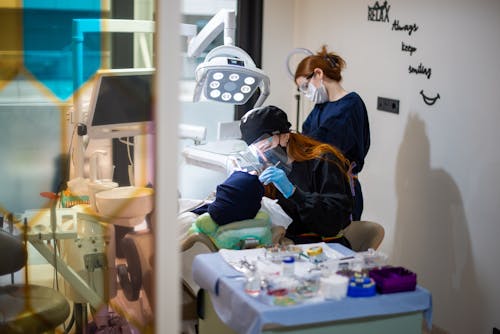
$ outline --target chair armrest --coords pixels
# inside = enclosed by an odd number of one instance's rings
[[[215,252],[219,251],[218,250],[217,248],[207,235],[206,235],[202,233],[194,233],[189,235],[181,241],[181,251],[183,252],[191,248],[196,242],[200,242],[210,249],[210,251]]]

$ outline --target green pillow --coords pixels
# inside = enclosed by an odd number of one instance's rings
[[[208,212],[207,212],[203,214],[199,216],[198,216],[194,222],[198,230],[205,234],[210,235],[216,232],[218,228],[218,226],[215,222],[211,217]]]
[[[190,230],[190,233],[194,233],[198,232],[206,234],[219,249],[241,249],[241,242],[248,239],[256,239],[261,246],[272,243],[271,223],[269,215],[265,212],[260,210],[254,219],[238,221],[221,226],[218,226],[208,213],[205,213],[197,217]]]

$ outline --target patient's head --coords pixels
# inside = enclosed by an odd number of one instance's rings
[[[265,134],[270,135],[285,134],[290,132],[291,123],[287,120],[287,114],[279,108],[275,106],[270,105],[253,109],[247,112],[241,119],[240,128],[243,139],[249,146]]]

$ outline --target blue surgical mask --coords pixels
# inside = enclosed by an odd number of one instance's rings
[[[323,83],[322,81],[317,89],[313,84],[308,84],[308,89],[305,95],[308,98],[314,103],[316,104],[320,104],[328,101],[329,100],[327,90],[326,92],[326,88]]]

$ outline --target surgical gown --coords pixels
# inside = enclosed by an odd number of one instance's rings
[[[313,109],[306,119],[303,124],[302,133],[319,141],[330,144],[340,149],[349,161],[356,163],[352,171],[355,176],[362,170],[366,156],[370,146],[370,134],[369,123],[366,106],[360,96],[356,92],[351,92],[338,100],[315,105]],[[356,176],[354,179],[355,197],[355,201],[352,220],[360,220],[363,207],[363,198],[360,184]]]

